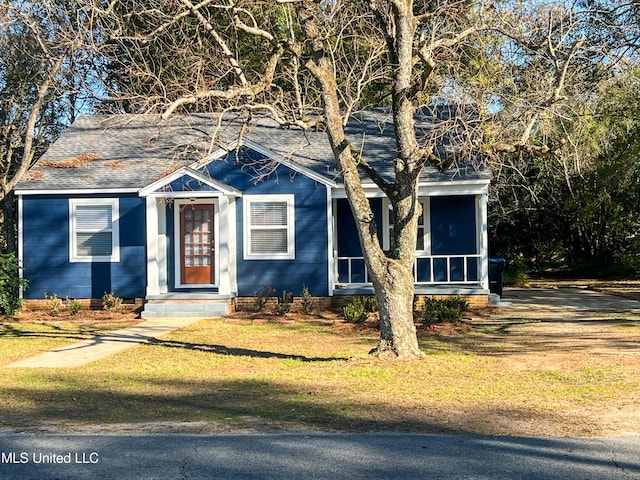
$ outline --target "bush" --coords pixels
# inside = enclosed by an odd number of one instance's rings
[[[53,317],[58,316],[63,307],[63,303],[61,299],[55,294],[49,295],[45,293],[45,299],[49,301],[47,312],[48,315]]]
[[[293,297],[292,293],[283,290],[282,294],[276,298],[276,302],[273,309],[273,313],[280,316],[284,315],[290,311],[292,300],[293,302]]]
[[[438,321],[438,314],[441,307],[441,301],[433,297],[426,297],[423,304],[418,316],[425,324],[430,324]]]
[[[432,297],[425,298],[421,310],[418,315],[421,321],[425,324],[430,324],[438,322],[453,321],[458,321],[462,319],[462,314],[469,306],[469,302],[458,295],[454,297],[439,299]]]
[[[503,273],[503,281],[504,285],[515,286],[524,286],[529,282],[528,269],[522,256],[516,256],[513,260],[509,261]]]
[[[120,311],[122,308],[122,298],[115,296],[113,292],[107,293],[105,292],[102,298],[103,302],[103,309],[107,311],[112,312]]]
[[[347,303],[343,308],[343,314],[346,321],[352,323],[362,323],[367,320],[369,314],[366,310],[362,302],[358,300],[358,297],[354,298],[355,299],[350,299]]]
[[[17,258],[11,253],[0,253],[0,313],[8,315],[12,315],[20,311],[23,305],[23,301],[19,297],[20,287],[27,288],[27,281],[19,277],[20,266]]]
[[[315,303],[309,291],[308,287],[303,285],[303,289],[301,293],[301,304],[303,314],[308,314],[315,310]]]
[[[377,297],[373,296],[369,296],[365,297],[361,297],[365,310],[369,313],[373,313],[377,311],[378,311],[378,304]]]
[[[378,307],[376,297],[371,297],[357,296],[349,299],[343,310],[343,314],[346,321],[352,323],[364,323],[368,318],[370,313],[377,311]]]
[[[270,286],[263,286],[261,290],[254,292],[254,307],[257,312],[262,312],[266,306],[270,301],[272,297],[275,292],[274,288]]]
[[[81,309],[81,305],[78,301],[67,296],[66,298],[67,306],[68,306],[70,315],[73,316],[77,314],[80,310]]]

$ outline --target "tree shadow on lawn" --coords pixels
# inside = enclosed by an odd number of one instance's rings
[[[187,342],[176,340],[168,340],[146,336],[142,337],[135,335],[119,335],[115,333],[96,329],[89,326],[81,327],[79,331],[70,331],[55,325],[48,325],[52,330],[41,331],[33,330],[29,331],[16,328],[11,325],[0,325],[0,338],[39,338],[73,340],[84,342],[93,338],[94,343],[87,345],[83,344],[81,348],[90,348],[101,343],[106,339],[111,342],[138,343],[168,348],[183,349],[221,355],[258,358],[273,358],[306,362],[320,362],[343,361],[348,360],[348,357],[310,357],[302,355],[273,352],[242,348],[229,347],[223,345]]]
[[[48,387],[9,386],[1,390],[6,401],[0,406],[0,426],[21,430],[51,429],[55,431],[66,431],[86,425],[98,425],[101,432],[108,432],[110,424],[117,433],[119,424],[126,424],[127,433],[139,428],[141,433],[155,422],[210,422],[208,427],[195,427],[211,431],[227,431],[231,429],[248,429],[262,431],[287,430],[346,431],[353,432],[392,431],[432,433],[527,434],[534,435],[547,433],[550,425],[559,425],[558,432],[564,424],[579,425],[576,435],[593,432],[594,421],[586,417],[578,419],[563,412],[540,412],[520,405],[499,410],[489,405],[475,404],[462,409],[453,409],[432,404],[428,408],[418,404],[404,405],[392,397],[386,400],[366,401],[360,396],[351,398],[339,389],[332,391],[322,386],[250,379],[244,380],[196,381],[140,377],[128,378],[126,385],[118,386],[99,378],[83,382],[63,376],[48,375]],[[495,420],[497,416],[509,419],[516,429],[504,427],[505,422]],[[543,427],[538,431],[531,425],[530,418]],[[132,385],[140,385],[140,392],[131,392]]]
[[[198,343],[187,342],[175,340],[167,340],[155,338],[151,338],[147,343],[149,345],[158,346],[167,348],[184,349],[220,355],[244,357],[263,358],[272,358],[288,360],[296,360],[304,362],[321,362],[344,361],[348,360],[348,357],[309,357],[302,355],[273,352],[242,348],[229,347],[222,345]]]
[[[0,338],[41,338],[60,339],[77,340],[82,341],[101,334],[105,334],[105,330],[101,330],[94,325],[88,324],[84,325],[82,324],[72,330],[66,329],[54,324],[46,324],[47,330],[27,330],[28,324],[24,325],[25,329],[17,328],[13,325],[9,324],[0,325]]]

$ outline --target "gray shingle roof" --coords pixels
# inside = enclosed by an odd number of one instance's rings
[[[311,170],[331,181],[340,181],[334,158],[324,132],[307,132],[294,128],[282,128],[267,118],[260,118],[245,125],[244,119],[236,117],[221,118],[213,114],[175,116],[165,121],[154,115],[80,116],[43,155],[15,189],[35,191],[124,189],[139,190],[178,168],[205,160],[219,148],[228,148],[241,137],[272,151],[307,169]],[[347,130],[354,147],[361,148],[366,159],[386,176],[392,176],[391,161],[394,157],[395,139],[390,117],[381,110],[354,117]],[[425,168],[421,181],[449,181],[453,179],[488,179],[492,177],[489,168],[478,162],[468,161],[442,174],[432,167]],[[434,132],[432,117],[417,121],[417,127],[425,132]],[[441,135],[440,141],[443,146],[452,141],[447,135]]]

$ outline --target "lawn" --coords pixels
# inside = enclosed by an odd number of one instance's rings
[[[637,400],[640,396],[640,352],[636,343],[640,335],[640,321],[636,318],[615,318],[597,326],[600,338],[610,336],[611,342],[604,345],[573,338],[570,352],[563,347],[562,335],[554,334],[546,323],[516,322],[508,325],[480,323],[463,332],[441,325],[420,335],[421,346],[427,355],[423,360],[392,361],[369,358],[366,352],[376,344],[377,332],[372,328],[358,328],[330,321],[254,324],[247,320],[232,324],[224,319],[203,320],[149,344],[145,344],[84,367],[69,369],[30,369],[0,368],[0,427],[22,430],[114,431],[151,429],[158,425],[183,431],[278,430],[366,431],[463,432],[515,435],[598,435],[640,430]],[[61,322],[6,322],[0,326],[0,365],[84,338],[99,330],[123,325],[69,320]]]

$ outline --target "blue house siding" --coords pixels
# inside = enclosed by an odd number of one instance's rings
[[[239,296],[251,296],[264,286],[271,286],[279,291],[284,290],[299,294],[305,284],[313,295],[328,295],[328,240],[327,227],[328,223],[326,204],[327,195],[326,186],[317,184],[314,180],[300,175],[289,177],[293,172],[285,167],[278,168],[279,179],[285,177],[287,181],[275,181],[270,179],[252,188],[251,195],[294,194],[295,224],[295,259],[285,260],[261,260],[244,258],[243,202],[237,202],[237,252],[238,292]]]
[[[328,277],[327,190],[326,186],[281,164],[263,178],[259,178],[258,167],[266,165],[269,160],[255,151],[242,149],[239,161],[233,152],[224,160],[211,162],[206,168],[211,177],[250,195],[294,194],[295,224],[295,259],[285,260],[270,260],[244,259],[243,201],[236,202],[237,234],[237,275],[239,296],[252,296],[264,286],[271,286],[279,291],[286,290],[298,295],[305,284],[313,295],[328,295]]]
[[[100,298],[106,292],[112,291],[118,296],[127,298],[144,296],[146,280],[146,262],[145,215],[144,200],[134,195],[119,196],[120,261],[111,263],[107,262],[69,262],[69,198],[87,198],[87,196],[77,197],[45,195],[23,196],[23,239],[24,275],[29,284],[25,292],[25,299],[41,299],[48,295],[56,294],[60,297],[85,298]],[[91,198],[114,198],[114,195],[92,195]]]
[[[336,202],[336,209],[337,247],[338,257],[357,257],[362,256],[356,225],[347,199],[338,199]],[[373,198],[369,200],[377,227],[378,237],[382,240],[382,198]],[[364,272],[364,263],[362,263],[362,272]]]

